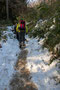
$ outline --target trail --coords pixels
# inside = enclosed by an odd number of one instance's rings
[[[28,51],[26,50],[22,50],[20,53],[18,60],[15,66],[16,73],[14,74],[10,83],[10,90],[37,90],[37,88],[33,82],[32,83],[29,69],[26,68],[26,65],[27,61],[26,60]]]

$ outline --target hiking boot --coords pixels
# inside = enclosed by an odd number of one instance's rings
[[[26,42],[29,42],[27,41],[29,40],[25,39]]]
[[[20,44],[20,49],[22,46],[22,41]]]
[[[26,46],[24,42],[23,45],[24,46]]]
[[[20,49],[22,47],[20,44]]]

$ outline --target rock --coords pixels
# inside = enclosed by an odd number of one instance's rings
[[[2,48],[2,45],[0,43],[0,48]]]

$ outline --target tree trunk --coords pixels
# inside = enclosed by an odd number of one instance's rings
[[[7,20],[9,19],[9,15],[8,4],[8,0],[6,0],[6,8]]]

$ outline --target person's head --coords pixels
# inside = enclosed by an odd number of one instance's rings
[[[19,19],[22,20],[23,20],[23,18]]]
[[[20,24],[21,22],[22,21],[25,19],[21,18],[20,20]]]

